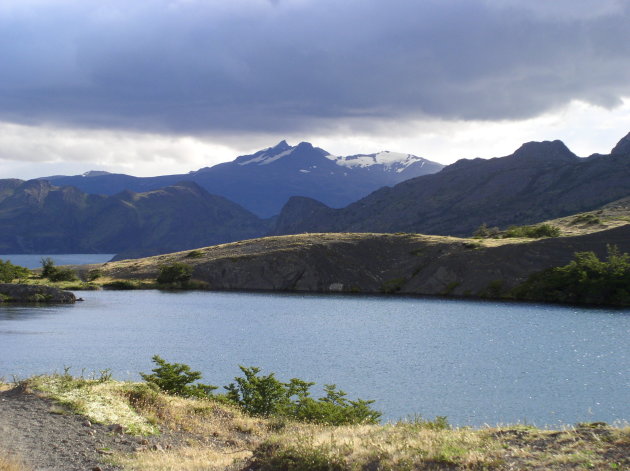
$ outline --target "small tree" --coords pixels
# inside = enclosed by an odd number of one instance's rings
[[[55,266],[53,258],[47,257],[42,257],[40,262],[42,266],[42,278],[48,278],[51,282],[70,281],[74,281],[78,279],[77,275],[75,271],[69,268],[62,268]]]
[[[152,370],[153,374],[149,374],[139,373],[146,382],[154,384],[162,390],[170,394],[186,397],[207,397],[218,387],[201,383],[194,383],[202,377],[200,371],[191,371],[190,366],[178,363],[168,363],[158,355],[154,355],[151,360],[158,366]]]
[[[42,266],[42,272],[41,274],[42,278],[48,278],[51,273],[56,269],[54,261],[51,257],[42,257],[40,261],[40,262]]]

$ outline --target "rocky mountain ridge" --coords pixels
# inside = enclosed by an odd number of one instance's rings
[[[523,145],[513,155],[490,159],[460,160],[437,173],[413,178],[390,188],[384,187],[342,209],[334,209],[315,201],[304,198],[293,198],[289,200],[278,217],[274,234],[286,234],[310,232],[411,232],[463,236],[469,235],[483,223],[504,228],[510,225],[529,224],[593,209],[630,194],[630,151],[627,147],[627,135],[610,154],[579,158],[560,141],[529,142]]]
[[[213,194],[220,195],[237,203],[261,217],[270,217],[276,215],[291,196],[306,196],[320,200],[329,206],[342,207],[384,186],[396,184],[407,179],[441,170],[445,166],[414,155],[388,152],[344,157],[336,156],[307,142],[302,142],[292,147],[284,140],[276,145],[253,154],[237,157],[234,161],[203,168],[186,174],[151,177],[140,177],[96,171],[87,172],[82,175],[42,177],[59,186],[74,186],[87,193],[111,195],[126,190],[141,192],[153,190],[185,180],[194,182]]]

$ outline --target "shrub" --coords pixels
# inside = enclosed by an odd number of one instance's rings
[[[55,266],[54,261],[52,258],[48,257],[42,257],[40,261],[40,262],[42,266],[42,272],[41,274],[42,278],[48,278],[48,277],[56,267]]]
[[[186,258],[201,258],[204,256],[203,252],[202,252],[198,250],[191,250],[186,256]]]
[[[186,397],[208,397],[217,386],[194,382],[201,379],[201,373],[197,371],[192,371],[188,365],[177,363],[169,363],[157,355],[153,355],[152,360],[157,366],[152,370],[153,374],[148,374],[140,373],[141,377],[147,382],[155,385],[162,390],[170,394]]]
[[[42,278],[48,278],[51,282],[70,281],[74,281],[78,279],[77,275],[75,271],[69,268],[62,268],[55,266],[53,258],[47,257],[43,257],[40,262],[42,266]]]
[[[74,281],[78,279],[77,275],[75,271],[69,268],[53,267],[52,271],[50,271],[47,277],[50,281],[54,282],[67,281]]]
[[[118,290],[131,290],[136,289],[136,285],[133,281],[127,280],[116,280],[103,284],[103,287],[107,289]]]
[[[24,267],[12,264],[9,260],[4,261],[0,259],[0,282],[7,283],[11,283],[15,279],[23,279],[27,278],[30,274],[30,270]]]
[[[173,264],[161,266],[157,280],[158,284],[177,284],[184,285],[191,279],[193,270],[192,266],[179,262],[173,263]]]
[[[548,269],[530,276],[526,282],[516,288],[512,292],[515,297],[522,299],[555,302],[618,305],[630,305],[630,256],[626,253],[620,254],[617,248],[609,245],[607,261],[602,261],[592,252],[578,252],[574,254],[574,258],[568,265]]]
[[[502,233],[501,237],[506,238],[532,238],[553,237],[557,237],[561,234],[559,228],[550,224],[544,223],[544,224],[529,226],[512,226]]]
[[[336,385],[324,385],[326,395],[318,399],[310,398],[310,389],[314,384],[293,377],[288,383],[279,381],[272,372],[265,376],[258,376],[260,368],[239,366],[245,377],[236,377],[234,382],[224,388],[228,391],[226,397],[230,401],[238,405],[249,414],[265,416],[282,416],[303,421],[335,425],[365,423],[377,423],[382,414],[369,406],[374,402],[360,399],[353,401],[345,399],[346,393],[336,389]]]
[[[497,238],[500,231],[498,227],[488,228],[487,224],[483,223],[482,225],[477,228],[473,234],[473,238]]]
[[[86,278],[87,281],[93,281],[103,276],[103,274],[102,270],[98,269],[94,269],[89,271],[88,272]]]

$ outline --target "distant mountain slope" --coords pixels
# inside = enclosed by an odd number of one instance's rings
[[[383,188],[342,209],[331,209],[317,202],[303,198],[291,198],[277,219],[275,234],[286,234],[308,232],[415,232],[432,234],[469,235],[482,223],[502,227],[533,223],[593,209],[630,195],[630,133],[607,155],[594,155],[588,158],[579,158],[560,141],[531,142],[523,145],[513,154],[504,158],[461,160],[437,173],[408,180],[390,188]]]
[[[123,192],[113,196],[89,195],[73,187],[57,187],[44,180],[21,181],[17,180],[0,180],[0,253],[88,253],[92,252],[123,253],[136,256],[162,253],[260,236],[267,230],[267,225],[253,214],[225,198],[210,194],[194,183],[186,182],[146,193]]]
[[[210,192],[230,199],[262,217],[269,217],[277,214],[291,196],[305,196],[320,200],[329,206],[342,207],[384,186],[397,184],[407,179],[439,171],[443,165],[413,155],[388,152],[344,157],[334,156],[323,150],[305,142],[292,146],[283,141],[275,146],[252,154],[239,157],[233,161],[204,168],[186,175],[171,175],[143,178],[120,174],[109,174],[101,172],[90,172],[76,176],[54,176],[45,178],[56,185],[76,187],[87,193],[111,195],[125,190],[146,191],[170,185],[182,180],[193,181]]]

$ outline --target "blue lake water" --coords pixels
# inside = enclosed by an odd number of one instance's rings
[[[73,265],[99,263],[104,263],[112,259],[115,254],[56,254],[46,255],[39,254],[35,255],[31,254],[0,254],[0,260],[10,260],[13,264],[22,266],[30,269],[39,268],[41,267],[41,259],[49,257],[54,261],[55,265]]]
[[[443,414],[455,425],[475,425],[524,422],[542,425],[572,424],[581,421],[630,421],[630,310],[593,309],[534,304],[479,302],[443,299],[195,292],[178,293],[150,291],[106,291],[77,293],[86,300],[71,306],[28,307],[0,306],[0,373],[6,380],[71,368],[71,374],[88,374],[110,368],[118,379],[139,379],[138,373],[152,369],[151,356],[157,353],[170,362],[184,362],[203,373],[205,382],[223,386],[239,373],[238,365],[257,366],[286,380],[297,377],[322,384],[335,383],[354,397],[373,399],[387,421],[419,415],[430,418]]]

